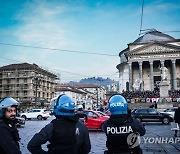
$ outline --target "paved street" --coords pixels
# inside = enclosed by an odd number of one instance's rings
[[[177,141],[177,143],[172,143],[173,135],[174,132],[170,131],[171,127],[170,125],[162,125],[161,123],[157,124],[150,124],[146,123],[146,127],[145,125],[147,131],[145,136],[141,138],[141,145],[144,154],[156,154],[156,153],[160,154],[171,153],[176,154],[180,153],[180,141]],[[21,136],[21,142],[20,144],[22,153],[25,154],[29,154],[29,153],[26,147],[28,142],[36,132],[37,132],[54,118],[55,117],[51,117],[47,120],[40,121],[36,120],[30,120],[26,121],[25,127],[23,127],[19,128],[20,138]],[[103,152],[106,148],[105,144],[106,140],[105,134],[103,132],[99,131],[90,131],[90,136],[92,148],[91,150],[91,154],[103,154]],[[168,139],[167,141],[163,140],[163,144],[161,143],[155,143],[154,140],[155,138],[159,138],[161,139],[163,137]],[[47,149],[45,144],[42,149]],[[167,142],[168,140],[168,143],[164,143]]]

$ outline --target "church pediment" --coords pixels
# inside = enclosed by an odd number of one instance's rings
[[[151,44],[143,46],[139,48],[133,49],[135,50],[128,51],[128,53],[126,54],[131,55],[136,55],[153,54],[168,53],[179,51],[180,51],[180,47],[178,46],[166,44],[154,43],[155,44]]]

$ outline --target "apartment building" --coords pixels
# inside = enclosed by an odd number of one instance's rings
[[[22,63],[18,64],[12,64],[0,67],[0,98],[2,98],[8,96],[12,97],[18,101],[21,102],[21,106],[27,107],[38,106],[48,106],[50,101],[54,96],[55,98],[55,88],[57,76],[55,74],[48,71],[39,67],[38,65],[34,64],[25,63]]]

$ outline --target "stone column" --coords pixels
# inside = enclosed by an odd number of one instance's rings
[[[142,74],[142,61],[138,62],[139,64],[139,77],[141,81],[143,81]],[[143,91],[143,83],[141,83],[140,88],[141,91]]]
[[[153,70],[153,61],[150,61],[150,77],[151,91],[155,90],[154,89],[154,83]]]
[[[160,60],[161,65],[160,70],[161,82],[162,80],[162,73],[164,72],[161,72],[161,68],[164,68],[164,60]]]
[[[129,64],[129,91],[132,91],[132,62],[127,63]]]
[[[177,90],[177,85],[176,72],[176,63],[175,65],[176,60],[174,59],[172,59],[172,78],[173,86],[173,90]]]

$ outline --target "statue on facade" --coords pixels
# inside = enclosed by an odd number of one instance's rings
[[[163,66],[163,67],[160,68],[161,74],[161,81],[167,81],[167,73],[168,69],[167,68]]]
[[[134,90],[140,90],[140,87],[142,83],[142,80],[139,78],[137,78],[134,83],[133,86]]]

